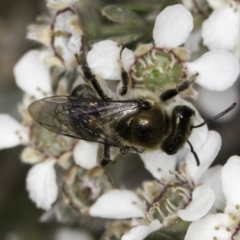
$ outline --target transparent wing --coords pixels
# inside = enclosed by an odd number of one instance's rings
[[[33,119],[44,127],[56,133],[72,137],[100,143],[106,143],[112,146],[123,148],[129,148],[125,146],[121,146],[112,132],[111,125],[114,121],[124,114],[133,112],[138,109],[138,104],[135,100],[129,101],[106,101],[95,99],[83,99],[67,96],[54,96],[35,101],[28,108],[30,114]]]

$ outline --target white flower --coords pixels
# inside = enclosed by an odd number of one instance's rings
[[[94,239],[89,233],[84,230],[73,229],[65,227],[58,229],[55,233],[55,235],[54,240],[94,240]]]
[[[21,58],[14,68],[14,73],[17,85],[26,93],[23,104],[20,109],[23,119],[22,125],[10,116],[6,114],[0,114],[0,126],[1,130],[0,149],[14,147],[21,144],[26,146],[21,155],[21,160],[27,163],[36,164],[30,170],[27,177],[27,188],[30,198],[36,203],[38,207],[48,210],[57,198],[58,190],[54,165],[57,163],[61,165],[65,165],[67,160],[73,153],[76,164],[84,168],[89,169],[97,166],[97,148],[96,144],[73,139],[53,133],[45,129],[31,119],[27,111],[27,106],[34,100],[52,95],[50,68],[45,65],[41,60],[41,51],[35,50],[31,50]],[[91,153],[91,158],[88,157]]]
[[[144,83],[146,87],[151,89],[159,85],[169,84],[169,81],[177,84],[184,79],[188,79],[198,73],[194,82],[210,90],[221,91],[231,87],[239,74],[239,64],[236,58],[230,53],[223,50],[214,50],[206,53],[196,60],[192,62],[186,62],[189,58],[189,54],[188,50],[180,47],[187,39],[193,27],[193,20],[189,11],[182,5],[178,4],[166,8],[157,16],[153,32],[154,45],[150,44],[139,46],[134,55],[134,53],[127,49],[124,49],[121,60],[123,66],[129,73],[135,85]],[[120,53],[121,47],[115,42],[109,40],[105,40],[95,44],[87,56],[87,61],[92,71],[106,79],[119,80],[121,75]]]
[[[209,187],[210,183],[204,183],[204,175],[216,156],[221,146],[221,136],[216,132],[210,131],[206,142],[196,151],[202,164],[198,168],[194,162],[194,157],[190,151],[186,157],[186,161],[180,164],[179,168],[176,170],[177,161],[176,156],[169,156],[161,152],[154,152],[140,155],[143,159],[145,166],[159,182],[145,182],[142,189],[138,189],[136,194],[128,190],[120,190],[116,189],[102,195],[91,207],[89,212],[91,216],[106,218],[120,219],[137,218],[134,222],[138,222],[131,230],[122,237],[122,240],[138,240],[143,239],[151,232],[170,225],[178,218],[187,221],[195,221],[206,215],[213,205],[215,199],[213,190]]]
[[[51,9],[57,10],[59,11],[64,9],[68,7],[70,7],[76,3],[78,1],[76,0],[46,0],[47,4],[47,7]]]
[[[224,213],[212,214],[208,215],[201,219],[197,221],[192,223],[189,228],[185,237],[185,240],[203,240],[201,239],[208,240],[216,239],[221,240],[235,240],[239,239],[240,235],[240,190],[239,186],[240,178],[240,157],[236,156],[232,156],[222,168],[221,175],[222,190],[226,198],[227,202]]]
[[[210,49],[224,49],[233,52],[240,60],[240,48],[239,44],[240,40],[240,5],[239,1],[229,0],[220,0],[218,1],[208,0],[209,4],[214,10],[208,18],[204,22],[202,26],[202,33],[203,43]]]
[[[33,24],[28,27],[28,31],[27,38],[41,43],[45,45],[45,52],[44,61],[51,66],[65,67],[72,68],[77,66],[77,59],[80,55],[82,50],[82,41],[83,33],[82,28],[80,24],[79,18],[74,8],[71,8],[66,6],[66,7],[58,11],[53,13],[51,17],[51,22],[48,24],[44,23],[37,24]],[[55,1],[49,1],[50,6],[55,3]],[[71,1],[69,1],[61,1],[67,3]],[[59,3],[61,7],[63,3]]]

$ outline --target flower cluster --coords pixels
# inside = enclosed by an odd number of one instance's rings
[[[26,186],[30,198],[39,207],[47,211],[41,219],[47,220],[52,214],[61,222],[65,221],[63,211],[67,209],[74,213],[83,220],[88,217],[103,219],[102,239],[140,240],[151,236],[152,233],[159,234],[159,238],[170,231],[175,234],[186,233],[181,239],[238,239],[240,235],[240,195],[239,190],[240,158],[236,156],[230,158],[224,166],[210,167],[219,152],[221,145],[221,136],[215,131],[210,131],[195,107],[185,97],[198,98],[197,88],[193,88],[194,82],[206,89],[219,92],[228,89],[235,83],[240,71],[239,63],[236,57],[226,50],[234,52],[237,47],[239,35],[235,30],[240,14],[239,1],[218,1],[209,1],[210,5],[216,9],[204,23],[202,28],[203,42],[211,50],[201,55],[196,60],[192,60],[190,50],[183,46],[193,29],[193,16],[183,5],[179,4],[166,7],[156,17],[152,33],[153,43],[140,44],[133,50],[112,39],[99,40],[91,46],[91,50],[87,52],[90,42],[85,41],[85,34],[77,0],[47,0],[47,6],[49,11],[48,16],[40,17],[38,23],[29,26],[27,38],[42,44],[41,50],[31,50],[22,57],[14,68],[16,83],[25,93],[19,109],[22,119],[21,124],[7,114],[0,114],[0,124],[4,139],[0,137],[0,149],[9,148],[19,145],[25,145],[20,158],[25,163],[33,164],[27,175]],[[113,181],[109,170],[99,166],[99,153],[103,150],[100,144],[64,136],[49,131],[33,121],[28,112],[28,107],[33,101],[50,96],[70,95],[74,88],[86,80],[81,67],[87,63],[96,79],[104,79],[111,83],[121,80],[124,74],[128,76],[128,93],[145,90],[158,99],[163,92],[170,89],[179,91],[166,104],[166,111],[169,116],[174,106],[189,106],[195,113],[191,133],[179,152],[170,156],[161,150],[138,153],[146,170],[150,172],[153,180],[143,180],[135,190],[121,186],[117,187]],[[217,17],[223,14],[231,23],[225,22],[232,39],[222,36],[222,29],[216,27]],[[123,80],[112,90],[117,96],[121,92]],[[190,83],[188,89],[178,90],[186,82]],[[135,15],[128,10],[125,14],[133,19]],[[200,166],[196,166],[196,158],[200,158]],[[177,134],[182,137],[185,133],[180,130]],[[117,8],[120,15],[123,9]]]

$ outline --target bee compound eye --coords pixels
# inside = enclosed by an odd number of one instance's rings
[[[179,117],[182,119],[188,119],[192,117],[194,114],[195,116],[195,111],[191,108],[188,106],[181,106],[180,108],[179,106],[178,113]]]

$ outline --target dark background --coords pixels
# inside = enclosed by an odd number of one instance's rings
[[[29,200],[25,185],[26,174],[30,166],[21,163],[19,157],[22,147],[2,150],[0,152],[0,240],[43,240],[52,239],[54,229],[61,225],[54,223],[47,223],[41,224],[37,221],[43,212],[37,209],[33,203]],[[21,103],[22,93],[15,84],[12,70],[14,65],[23,54],[29,49],[33,48],[34,44],[25,39],[26,29],[27,25],[35,21],[36,16],[46,11],[44,0],[0,0],[0,113],[9,113],[20,121],[20,116],[17,111],[17,103]],[[209,128],[219,131],[223,139],[223,146],[215,162],[224,164],[229,157],[236,154],[240,155],[240,146],[239,148],[240,134],[239,125],[240,119],[240,115],[236,114],[234,119],[209,124]],[[127,167],[122,174],[123,178],[129,177],[136,167],[134,160],[132,164],[126,163]],[[138,169],[143,170],[143,163],[138,163]],[[235,110],[239,113],[239,104]],[[236,84],[237,89],[240,84]]]

